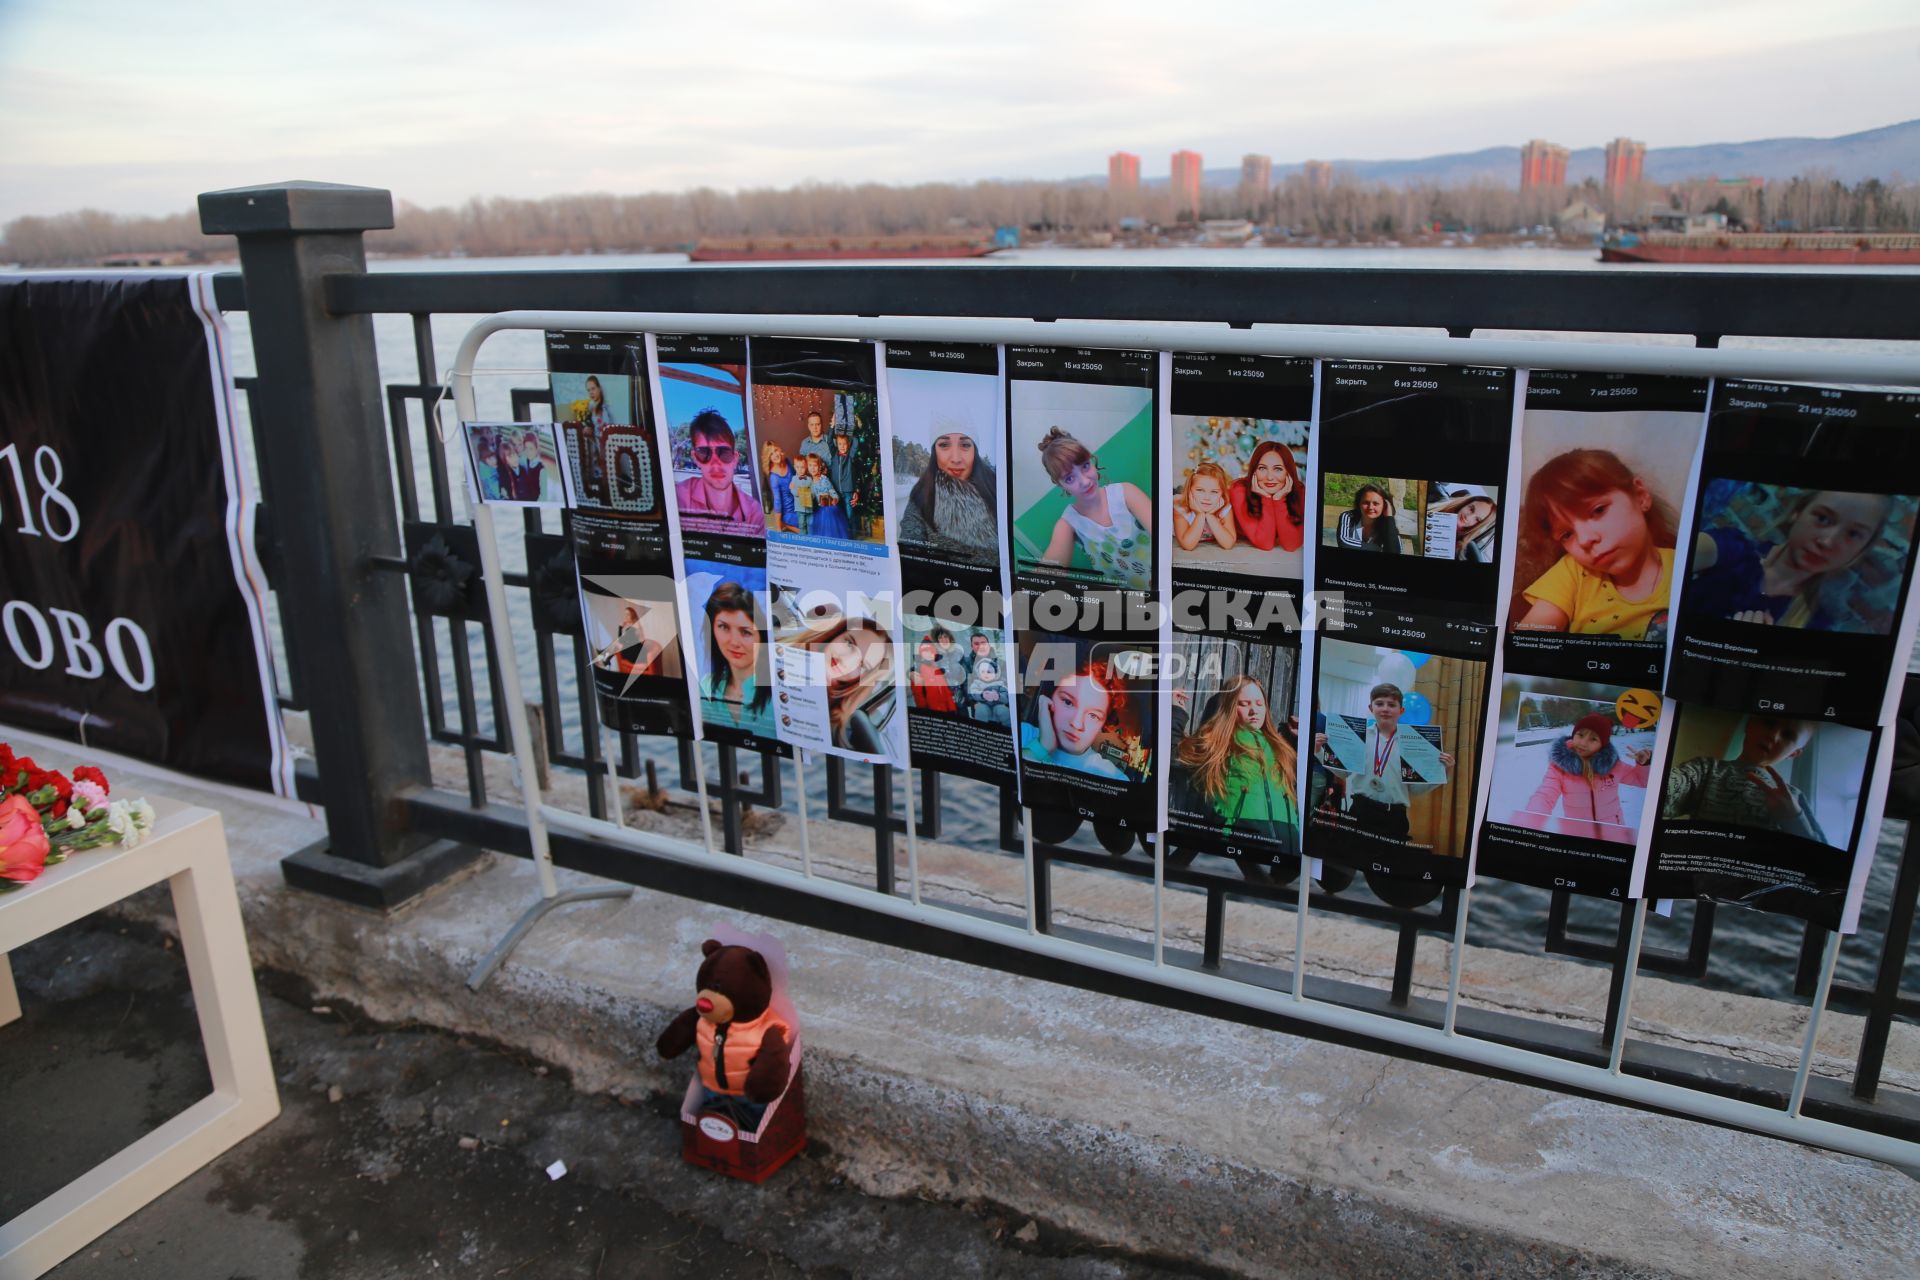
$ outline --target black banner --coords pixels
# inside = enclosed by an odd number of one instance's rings
[[[0,720],[208,779],[290,794],[292,772],[275,697],[265,618],[266,578],[252,558],[254,500],[245,487],[240,441],[230,415],[224,334],[203,277],[9,278],[0,282],[0,519],[6,548],[0,568]]]

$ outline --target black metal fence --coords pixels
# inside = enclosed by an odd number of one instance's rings
[[[317,760],[301,770],[301,794],[326,806],[330,841],[287,862],[290,882],[369,905],[393,906],[484,849],[530,853],[523,815],[488,795],[486,756],[506,752],[497,652],[487,625],[474,528],[458,519],[443,451],[430,439],[420,474],[413,433],[432,430],[448,392],[434,358],[435,317],[519,309],[1159,320],[1225,324],[1362,325],[1468,334],[1494,330],[1675,334],[1712,347],[1724,336],[1920,341],[1920,279],[1884,275],[1728,273],[963,266],[365,273],[360,232],[390,223],[386,192],[295,184],[202,197],[206,230],[239,234],[244,273],[217,279],[220,306],[250,313],[258,375],[246,381],[263,476],[262,549],[286,625],[287,707],[311,712]],[[563,867],[941,956],[1408,1057],[1460,1062],[1226,1000],[1137,987],[1097,964],[1035,954],[735,874],[724,858],[695,867],[557,831],[551,849]],[[524,566],[503,578],[533,618],[547,761],[585,776],[592,815],[604,816],[604,775],[639,779],[650,756],[630,735],[604,760],[566,539],[526,514]],[[1891,1026],[1920,1014],[1920,998],[1902,992],[1920,878],[1920,850],[1904,846],[1870,983],[1835,983],[1830,1005],[1865,1018],[1852,1080],[1813,1079],[1805,1115],[1920,1141],[1920,1097],[1879,1086]],[[1312,910],[1376,922],[1398,937],[1387,988],[1308,975],[1308,997],[1437,1027],[1442,1006],[1412,990],[1421,939],[1454,932],[1454,893],[1410,899],[1394,884],[1360,885],[1331,868],[1309,897]],[[1612,978],[1604,1028],[1595,1030],[1461,1006],[1458,1033],[1606,1066],[1625,980],[1631,906],[1597,933],[1572,928],[1573,899],[1555,892],[1540,949],[1607,967]],[[1298,891],[1204,862],[1167,861],[1165,883],[1206,896],[1201,950],[1167,949],[1166,963],[1283,990],[1292,975],[1227,957],[1227,899],[1293,910]],[[1034,908],[1039,929],[1133,955],[1146,944],[1057,924],[1050,889],[1058,865],[1152,878],[1152,863],[1128,854],[1129,834],[1035,815]],[[1787,1104],[1794,1073],[1696,1050],[1629,1040],[1623,1071],[1776,1108]],[[901,817],[890,769],[874,767],[863,808],[843,762],[827,762],[828,817],[872,829],[874,892],[893,895]],[[779,762],[720,746],[710,776],[726,852],[742,854],[745,808],[783,806]],[[1684,946],[1642,950],[1642,970],[1705,981],[1717,913],[1698,904]],[[415,367],[385,382],[375,360],[371,316],[409,317]],[[941,835],[944,779],[918,772],[917,834]],[[455,748],[465,759],[464,793],[434,786],[427,744]],[[1826,935],[1808,927],[1790,988],[1797,998],[1812,992]],[[1021,813],[1011,793],[1000,796],[997,847],[1022,852]],[[549,396],[543,383],[513,390],[514,416],[531,419]],[[683,785],[690,784],[695,746],[677,746]]]

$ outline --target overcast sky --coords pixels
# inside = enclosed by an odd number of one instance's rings
[[[798,182],[1076,176],[1103,172],[1109,151],[1139,152],[1144,176],[1166,173],[1171,150],[1190,146],[1219,168],[1254,150],[1280,161],[1414,157],[1545,138],[1580,148],[1626,133],[1654,146],[1841,134],[1920,117],[1920,7],[1911,0],[1514,0],[1154,3],[1060,0],[996,5],[930,0],[809,4],[483,0],[349,0],[276,7],[262,0],[0,0],[0,219],[86,207],[141,214],[188,209],[199,191],[296,177],[383,186],[417,205],[451,204],[470,196],[786,185]]]

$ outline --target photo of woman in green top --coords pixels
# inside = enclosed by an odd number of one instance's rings
[[[1178,807],[1209,813],[1217,818],[1223,838],[1269,841],[1285,852],[1298,852],[1300,816],[1295,790],[1296,751],[1258,678],[1240,673],[1225,680],[1218,693],[1211,698],[1197,727],[1178,741],[1174,779],[1177,788],[1184,783],[1186,803]],[[1185,711],[1186,694],[1175,694],[1176,706]]]

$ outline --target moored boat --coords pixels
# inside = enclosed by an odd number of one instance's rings
[[[702,238],[688,255],[693,262],[932,259],[982,257],[997,251],[998,245],[985,234],[910,234],[865,236],[771,236]]]

